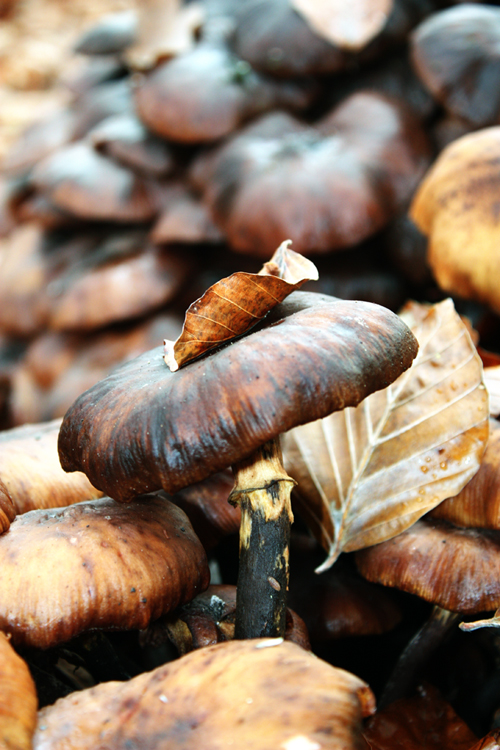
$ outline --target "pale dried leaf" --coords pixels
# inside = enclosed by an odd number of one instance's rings
[[[291,0],[291,4],[294,8],[306,21],[313,31],[333,44],[345,49],[354,51],[362,49],[382,30],[393,8],[393,0],[358,0],[348,3],[338,0]]]
[[[500,414],[500,366],[496,366],[494,367],[486,367],[484,370],[484,381],[489,394],[490,404],[490,412],[491,416],[498,417]]]
[[[457,494],[478,470],[488,436],[488,395],[482,379],[482,364],[465,326],[455,311],[451,299],[429,308],[411,310],[416,323],[413,332],[421,346],[412,367],[389,387],[371,395],[355,408],[349,408],[316,422],[296,428],[285,436],[285,460],[288,473],[298,481],[305,512],[312,528],[329,554],[320,571],[330,567],[342,551],[352,551],[379,543],[397,535],[446,498]]]
[[[176,371],[179,367],[213,348],[222,344],[244,333],[255,325],[274,307],[308,280],[317,280],[318,272],[314,264],[288,247],[290,239],[280,245],[269,262],[265,263],[259,274],[239,272],[221,280],[207,290],[204,295],[193,303],[187,310],[182,333],[175,342],[165,341],[165,361],[171,371]]]
[[[188,51],[195,43],[195,35],[201,26],[204,18],[204,13],[201,3],[193,2],[183,7],[180,0],[143,0],[140,6],[138,42],[126,51],[126,60],[131,67],[140,70],[146,70],[153,67],[160,61],[174,57]]]

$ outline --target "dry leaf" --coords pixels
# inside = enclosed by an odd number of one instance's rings
[[[342,48],[354,51],[362,49],[382,30],[393,8],[393,0],[356,0],[356,2],[347,3],[340,0],[291,0],[291,5],[306,21],[313,31],[326,40]]]
[[[389,387],[371,395],[355,408],[349,408],[313,423],[296,428],[285,436],[285,459],[287,472],[298,481],[304,512],[312,528],[328,553],[328,558],[318,570],[325,570],[336,560],[341,551],[352,551],[379,543],[397,535],[446,498],[457,494],[478,470],[488,436],[488,395],[482,380],[482,364],[464,324],[455,311],[451,299],[429,308],[413,304],[409,314],[416,322],[413,331],[421,347],[412,367]]]
[[[126,50],[126,60],[131,67],[140,70],[146,70],[155,66],[159,61],[173,57],[189,50],[195,43],[195,35],[201,26],[204,18],[204,11],[201,3],[193,2],[183,7],[179,0],[143,0],[140,6],[138,42]]]
[[[274,307],[302,285],[306,280],[318,280],[318,271],[312,262],[287,247],[291,241],[287,240],[280,245],[270,261],[266,263],[258,274],[239,272],[221,280],[207,290],[204,295],[193,303],[187,311],[182,333],[175,342],[165,341],[165,361],[172,372],[196,357],[244,333],[255,325]]]

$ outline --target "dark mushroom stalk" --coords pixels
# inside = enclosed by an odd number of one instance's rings
[[[282,456],[279,438],[275,438],[259,448],[248,458],[233,465],[235,484],[229,499],[234,504],[238,503],[241,509],[240,548],[235,629],[235,638],[253,637],[249,633],[258,633],[263,637],[283,637],[286,624],[286,596],[289,578],[289,551],[290,529],[293,519],[290,496],[295,481],[287,475],[282,463]],[[258,609],[253,606],[255,600],[263,603]]]

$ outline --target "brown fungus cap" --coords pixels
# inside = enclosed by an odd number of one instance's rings
[[[200,480],[248,456],[260,446],[294,426],[316,420],[332,412],[357,404],[370,393],[388,385],[410,365],[417,351],[417,342],[405,324],[391,311],[369,303],[344,301],[318,294],[295,292],[269,314],[262,327],[172,373],[164,364],[161,346],[128,363],[81,396],[65,415],[58,444],[62,466],[67,471],[83,470],[93,483],[121,502],[144,492],[163,488],[171,493]]]
[[[426,137],[417,118],[390,98],[372,91],[361,91],[350,96],[313,127],[278,112],[265,116],[224,144],[210,159],[211,180],[207,181],[204,197],[216,223],[225,234],[233,249],[267,258],[284,237],[290,238],[297,253],[326,252],[352,246],[366,239],[385,226],[408,201],[429,161],[429,151]]]
[[[2,504],[3,486],[6,495],[11,501],[17,513],[22,514],[32,510],[72,505],[81,501],[95,499],[101,496],[101,492],[92,487],[85,475],[79,472],[69,475],[63,471],[60,465],[57,450],[57,442],[61,419],[42,424],[28,425],[0,432],[0,508]]]
[[[7,534],[0,537],[0,628],[11,634],[13,643],[25,646],[47,648],[65,641],[86,630],[96,628],[143,629],[151,621],[189,600],[209,585],[209,571],[205,553],[184,513],[168,501],[157,497],[147,497],[125,506],[106,498],[53,510],[36,510],[16,518]]]
[[[4,633],[0,632],[0,747],[4,750],[32,750],[32,738],[36,727],[38,702],[35,686],[27,665],[20,656],[16,654]]]
[[[447,610],[469,614],[497,609],[500,605],[500,533],[496,531],[483,531],[459,528],[443,521],[429,519],[419,521],[406,531],[392,539],[356,553],[356,562],[359,570],[368,580],[397,588],[416,595]]]
[[[294,644],[277,639],[260,639],[222,643],[197,650],[183,657],[124,683],[108,682],[87,690],[77,692],[40,711],[34,750],[90,750],[98,747],[114,749],[130,747],[146,750],[217,750],[233,746],[243,750],[362,750],[361,719],[374,711],[374,698],[367,684],[348,672],[333,667]]]

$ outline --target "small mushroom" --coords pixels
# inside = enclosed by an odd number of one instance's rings
[[[36,727],[38,702],[35,686],[27,665],[23,660],[13,649],[4,633],[0,631],[0,745],[3,750],[32,750],[32,740]]]
[[[86,690],[76,692],[40,712],[33,750],[89,750],[96,747],[140,747],[144,750],[165,747],[187,750],[214,750],[233,745],[240,750],[316,750],[321,748],[359,750],[364,747],[361,735],[361,719],[374,711],[374,698],[366,683],[349,673],[331,666],[294,644],[277,639],[226,642],[194,651],[151,672],[140,675],[127,682],[108,682]]]
[[[18,517],[12,524],[8,533],[0,537],[0,563],[2,571],[0,590],[0,628],[11,635],[13,643],[31,647],[46,648],[65,641],[86,630],[94,628],[143,629],[150,622],[192,598],[209,584],[209,571],[205,553],[184,513],[166,499],[153,497],[139,499],[129,505],[119,505],[106,498],[51,510],[35,510]]]
[[[414,337],[398,317],[370,303],[344,302],[323,296],[296,292],[270,312],[261,327],[171,373],[165,366],[160,347],[125,365],[81,397],[67,413],[61,429],[59,447],[62,466],[67,471],[83,470],[93,483],[119,501],[126,501],[141,493],[162,488],[172,493],[232,465],[236,479],[231,498],[242,507],[241,550],[237,636],[273,635],[284,632],[289,528],[291,513],[289,495],[293,483],[282,467],[278,436],[292,427],[360,402],[367,394],[392,382],[412,362],[417,346]],[[264,609],[253,613],[257,601]]]

